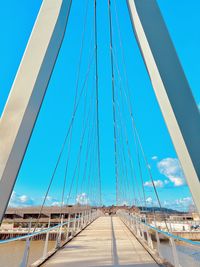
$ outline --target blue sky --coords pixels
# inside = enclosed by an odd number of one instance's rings
[[[84,18],[87,1],[74,0],[65,37],[39,116],[38,120],[19,174],[11,201],[11,205],[29,205],[40,204],[44,195],[71,117],[75,90]],[[125,1],[116,0],[127,71],[131,93],[131,98],[135,120],[145,152],[147,156],[160,198],[163,206],[185,209],[191,202],[191,196],[186,184],[175,152],[159,108],[133,33]],[[110,204],[115,202],[114,148],[113,137],[111,74],[109,43],[109,31],[107,1],[98,1],[97,4],[99,75],[100,138],[102,171],[102,193],[103,203]],[[7,99],[14,78],[41,4],[41,0],[19,1],[21,2],[8,0],[1,3],[0,18],[0,31],[1,35],[0,50],[0,115]],[[199,48],[200,40],[199,16],[200,4],[197,0],[168,1],[160,0],[158,2],[180,59],[197,103],[200,104],[200,52]],[[84,101],[81,102],[74,128],[72,143],[72,154],[69,166],[69,178],[67,178],[67,184],[66,195],[69,190],[71,178],[73,173],[79,147],[81,127],[83,123]],[[90,40],[93,33],[93,1],[89,1],[87,22],[80,79],[80,84],[83,83],[92,47]],[[64,163],[67,154],[66,150],[49,194],[47,204],[59,203],[61,198],[61,188],[63,183]],[[146,200],[148,205],[156,204],[156,200],[144,162],[141,159]],[[121,174],[119,185],[121,192],[120,201],[125,203],[130,201],[133,195],[131,176],[126,185]],[[94,177],[94,193],[90,193],[86,183],[76,190],[75,185],[72,191],[73,198],[69,201],[73,202],[77,194],[82,198],[85,192],[91,201],[99,190],[95,188],[96,181]],[[115,18],[115,12],[113,7],[114,33],[113,37],[116,60],[121,67],[122,60]],[[132,152],[134,157],[134,145],[130,119],[125,104],[118,94],[120,104],[124,105],[125,123],[127,127]],[[88,99],[92,94],[94,86],[94,69],[93,67],[88,83]],[[85,162],[83,156],[80,165],[83,171]],[[85,108],[89,113],[89,99]],[[90,135],[89,126],[86,131],[86,135]],[[141,181],[137,177],[139,186],[141,189]],[[116,85],[120,84],[117,76]]]

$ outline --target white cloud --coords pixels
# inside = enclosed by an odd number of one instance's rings
[[[85,205],[89,204],[89,198],[88,198],[86,193],[82,193],[78,195],[77,194],[76,201],[76,202],[80,204]]]
[[[14,191],[13,191],[9,204],[9,206],[14,207],[21,207],[30,206],[41,205],[42,201],[43,203],[44,197],[36,200],[36,198],[32,198],[24,194],[19,194]],[[59,200],[51,196],[47,196],[46,198],[45,205],[50,206],[61,206],[61,202],[57,201]],[[64,206],[64,203],[63,204]]]
[[[192,198],[190,197],[183,197],[185,198],[176,199],[176,204],[178,205],[187,206],[192,204],[193,202]]]
[[[178,159],[174,158],[166,158],[157,163],[157,166],[160,173],[164,175],[176,186],[181,186],[185,184],[184,174],[183,173],[179,162]]]
[[[26,195],[22,195],[17,193],[14,191],[13,190],[9,204],[9,206],[14,207],[19,207],[30,206],[34,205],[34,200]]]
[[[61,203],[63,205],[64,205],[64,201],[63,204],[62,203],[61,201],[56,198],[52,196],[47,196],[46,198],[45,205],[50,206],[61,206]]]
[[[183,211],[185,212],[191,210],[195,210],[193,201],[191,197],[189,196],[185,196],[185,197],[174,199],[169,199],[162,201],[161,206],[170,209],[178,210],[179,211]],[[153,200],[154,199],[150,196],[149,195],[146,199],[146,204],[150,206],[155,206],[157,205],[157,201]]]
[[[147,205],[148,204],[152,204],[153,200],[151,197],[148,197],[146,200]]]
[[[174,209],[184,211],[188,211],[192,206],[194,209],[194,204],[192,198],[188,196],[189,197],[185,197],[173,200],[164,201],[163,204],[164,207]]]
[[[126,200],[122,201],[120,205],[125,206],[129,206],[129,205],[128,201],[124,201]]]
[[[164,182],[161,180],[155,180],[153,181],[155,186],[156,187],[162,188],[164,186]],[[144,186],[149,187],[153,187],[153,185],[152,181],[146,181],[144,184]]]
[[[50,205],[53,206],[61,206],[61,202],[57,201],[52,202]],[[64,206],[64,203],[63,204]]]
[[[158,161],[158,157],[154,155],[154,157],[153,155],[151,159],[156,161],[157,159]]]
[[[46,199],[46,201],[52,201],[54,198],[51,196],[47,196]]]

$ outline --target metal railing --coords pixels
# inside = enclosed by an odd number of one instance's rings
[[[4,240],[0,240],[0,245],[4,245],[13,243],[17,241],[25,241],[25,245],[23,255],[20,262],[17,266],[23,267],[32,266],[38,266],[54,253],[61,247],[97,218],[100,216],[100,210],[95,210],[89,209],[81,212],[77,214],[75,214],[75,218],[71,219],[69,214],[67,221],[64,221],[63,216],[61,218],[61,223],[55,226],[50,227],[50,219],[49,222],[48,228],[44,229],[36,229],[33,233],[33,229],[29,228],[29,234],[8,239]],[[42,240],[44,240],[43,250],[40,258],[33,262],[29,262],[29,255],[30,251],[31,241],[36,240],[38,236],[42,236]],[[50,235],[54,235],[55,239],[54,247],[51,247],[49,252],[49,247]]]
[[[118,211],[117,214],[126,225],[142,244],[159,263],[166,264],[170,264],[175,267],[200,267],[200,242],[190,240],[176,236],[168,232],[163,231],[145,222],[139,217],[129,213],[122,211]]]
[[[200,221],[178,221],[166,220],[166,222],[160,221],[162,222],[152,221],[148,220],[149,224],[150,224],[156,227],[165,231],[167,230],[166,227],[166,223],[168,228],[170,231],[171,232],[183,232],[187,231],[196,232],[200,232]]]

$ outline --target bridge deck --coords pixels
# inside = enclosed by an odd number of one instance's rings
[[[154,260],[121,221],[118,217],[100,217],[84,230],[76,237],[47,261],[47,262],[41,266],[50,267],[60,267],[64,266],[77,267],[87,267],[91,266],[95,267],[106,266],[117,266],[152,267],[158,267]]]

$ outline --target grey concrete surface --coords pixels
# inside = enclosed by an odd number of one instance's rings
[[[118,217],[100,217],[89,226],[70,242],[60,250],[45,263],[41,266],[46,267],[60,267],[64,266],[77,267],[90,267],[113,266],[121,266],[126,267],[130,266],[137,267],[156,267],[158,266],[149,254],[126,227]]]

